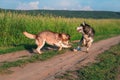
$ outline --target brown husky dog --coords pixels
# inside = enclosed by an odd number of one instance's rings
[[[61,48],[70,48],[71,47],[68,42],[69,42],[70,38],[70,35],[63,33],[59,34],[61,33],[58,33],[50,31],[44,31],[37,34],[38,35],[31,34],[25,31],[25,32],[22,33],[27,37],[31,39],[35,39],[37,46],[38,46],[37,49],[36,49],[39,54],[41,54],[41,50],[40,52],[41,49],[45,44],[46,43],[50,45],[53,45],[54,47],[54,45],[60,48],[58,49],[61,50],[63,49]]]

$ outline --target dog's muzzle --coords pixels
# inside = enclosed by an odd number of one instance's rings
[[[77,31],[79,32],[82,32],[82,27],[77,27]]]

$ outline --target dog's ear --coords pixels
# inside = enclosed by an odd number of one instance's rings
[[[59,38],[62,38],[62,34],[60,32],[58,35]]]
[[[85,21],[81,24],[79,25],[82,26],[84,26],[82,27],[86,26],[86,22]]]
[[[86,24],[85,20],[82,24],[84,27]]]

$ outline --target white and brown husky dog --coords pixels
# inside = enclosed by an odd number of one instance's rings
[[[39,54],[41,54],[41,49],[45,44],[46,43],[50,45],[53,45],[54,47],[54,45],[60,48],[58,49],[61,50],[63,49],[61,48],[70,48],[71,47],[68,42],[69,42],[70,38],[70,35],[63,33],[59,34],[61,33],[58,33],[50,31],[44,31],[37,34],[38,35],[31,34],[25,31],[25,32],[22,33],[27,37],[31,39],[35,39],[37,45],[37,49],[36,49]]]
[[[82,37],[80,41],[81,44],[82,42],[82,46],[83,44],[86,48],[87,46],[86,52],[88,52],[90,47],[92,44],[94,39],[95,31],[92,27],[84,22],[78,27],[77,26],[77,31],[81,33],[82,33]]]

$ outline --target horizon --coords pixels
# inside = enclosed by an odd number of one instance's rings
[[[44,0],[45,1],[41,0],[25,0],[27,1],[23,0],[0,0],[0,8],[3,9],[21,10],[60,10],[75,11],[107,11],[120,12],[120,4],[119,6],[120,1],[118,0],[110,0],[112,1],[106,0],[100,0],[102,1],[96,0],[85,0],[87,1],[81,0],[50,0],[52,1]],[[113,5],[114,4],[116,5]]]

